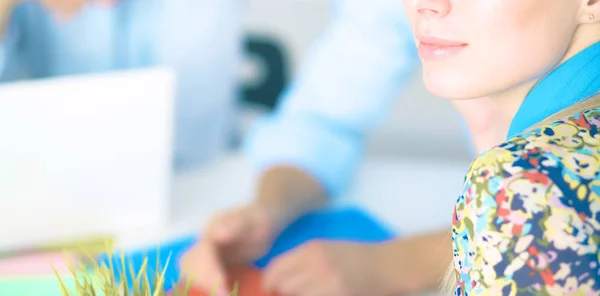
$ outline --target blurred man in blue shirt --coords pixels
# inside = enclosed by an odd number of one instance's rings
[[[10,82],[23,79],[35,79],[69,75],[74,75],[166,65],[173,68],[177,75],[175,152],[174,157],[176,168],[183,169],[201,164],[224,153],[228,147],[237,96],[238,69],[242,56],[242,42],[241,14],[244,8],[234,0],[0,0],[0,82]]]
[[[197,284],[207,289],[224,276],[224,265],[233,262],[249,262],[264,254],[278,233],[296,218],[327,203],[329,199],[342,195],[352,181],[364,152],[365,137],[386,116],[418,63],[412,32],[408,25],[401,0],[334,0],[334,14],[330,25],[316,42],[296,79],[284,94],[277,110],[260,121],[250,135],[245,147],[246,156],[262,174],[254,202],[215,217],[201,237],[201,241],[182,260],[184,271],[198,279]],[[266,288],[287,296],[380,295],[398,295],[436,289],[452,255],[442,246],[451,242],[448,228],[438,232],[425,234],[419,237],[403,238],[384,244],[318,242],[305,245],[281,256],[266,268],[264,282]],[[477,102],[457,102],[457,106],[469,125],[478,151],[498,139],[491,131],[493,109],[489,101],[482,99]],[[471,113],[476,104],[489,106],[489,112]],[[222,289],[219,295],[228,295]]]

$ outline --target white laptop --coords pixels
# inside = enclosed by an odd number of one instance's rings
[[[77,238],[97,234],[112,234],[165,223],[168,213],[174,103],[174,73],[168,69],[152,69],[71,77],[0,85],[0,252],[57,240]]]

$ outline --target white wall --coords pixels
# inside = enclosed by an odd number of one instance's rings
[[[370,154],[395,154],[461,159],[468,159],[467,140],[461,126],[458,115],[453,109],[448,101],[434,97],[427,92],[422,83],[420,73],[415,73],[410,85],[399,100],[391,115],[373,135],[371,141]],[[246,28],[249,32],[265,32],[280,39],[286,47],[292,59],[292,70],[297,68],[312,41],[328,23],[329,15],[329,0],[248,0]]]

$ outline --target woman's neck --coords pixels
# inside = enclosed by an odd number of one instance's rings
[[[512,121],[524,100],[527,95],[534,86],[539,80],[530,81],[517,86],[505,91],[490,96],[495,102],[498,107],[498,109],[500,124],[505,127],[507,131]]]
[[[526,82],[507,90],[491,95],[490,98],[495,104],[496,109],[494,129],[495,130],[495,134],[502,138],[501,140],[505,139],[514,118],[525,98],[530,91],[540,79]]]

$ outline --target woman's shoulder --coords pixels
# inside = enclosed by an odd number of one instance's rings
[[[592,108],[569,116],[553,122],[548,123],[509,139],[479,155],[472,164],[468,174],[479,173],[481,176],[482,170],[491,175],[498,170],[508,170],[511,175],[520,171],[529,171],[533,170],[547,172],[547,167],[559,166],[571,170],[577,174],[582,174],[586,177],[597,177],[586,175],[587,171],[592,170],[596,172],[600,169],[600,108]]]
[[[600,109],[590,109],[544,125],[512,138],[480,155],[473,163],[466,178],[462,194],[458,198],[453,216],[454,259],[460,275],[459,288],[477,293],[513,295],[535,291],[545,295],[565,295],[569,292],[582,292],[587,295],[597,295],[598,255],[598,235],[600,228],[597,218],[600,211],[600,197],[598,193],[600,186]],[[544,269],[534,263],[545,261]]]
[[[518,136],[512,138],[483,153],[473,161],[465,177],[462,196],[480,199],[496,198],[501,195],[510,193],[518,195],[531,194],[542,187],[570,200],[579,194],[585,193],[587,202],[593,199],[600,203],[600,196],[587,194],[600,188],[600,108],[595,108],[567,116],[562,119],[542,125]],[[578,208],[588,206],[581,204]]]

